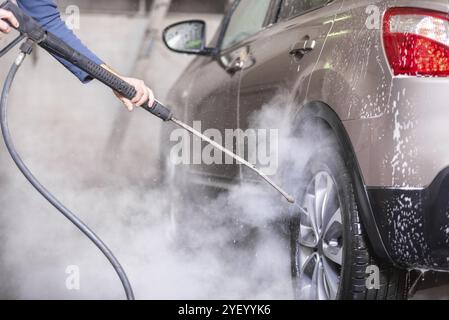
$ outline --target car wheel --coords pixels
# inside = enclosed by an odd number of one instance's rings
[[[349,172],[340,153],[330,149],[318,152],[312,157],[305,170],[302,181],[306,181],[300,189],[301,208],[295,209],[291,226],[291,235],[292,249],[291,254],[293,283],[296,298],[318,300],[362,299],[377,300],[406,298],[407,272],[376,261],[369,247],[364,229],[359,218],[358,208],[353,185]],[[378,267],[379,272],[378,276],[380,287],[368,289],[367,280],[367,271],[370,266]]]

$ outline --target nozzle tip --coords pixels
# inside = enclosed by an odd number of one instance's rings
[[[288,202],[292,204],[295,204],[296,200],[291,196],[287,196],[289,197],[286,197]]]

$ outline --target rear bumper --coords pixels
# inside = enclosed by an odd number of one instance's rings
[[[394,262],[405,268],[419,268],[440,271],[449,271],[449,168],[445,168],[436,178],[429,187],[417,189],[385,188],[367,188],[376,221],[386,248]]]

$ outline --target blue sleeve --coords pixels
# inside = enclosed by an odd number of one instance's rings
[[[66,25],[61,19],[60,13],[54,0],[17,0],[19,7],[26,13],[37,21],[41,26],[61,39],[78,51],[86,56],[98,64],[103,64],[103,61],[101,60],[84,45],[77,37]],[[93,79],[86,73],[67,61],[58,57],[54,57],[59,61],[70,71],[84,83],[88,82]]]

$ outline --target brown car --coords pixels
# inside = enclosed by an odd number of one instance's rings
[[[325,299],[398,299],[405,298],[414,279],[410,270],[449,271],[449,27],[447,0],[240,0],[232,5],[212,43],[205,44],[205,23],[200,21],[181,22],[168,28],[164,35],[167,46],[174,51],[199,55],[173,87],[170,104],[187,123],[201,119],[203,130],[214,128],[220,130],[239,128],[246,131],[250,125],[250,117],[282,92],[288,92],[284,98],[295,107],[284,110],[299,136],[305,139],[315,136],[310,130],[320,127],[330,142],[330,148],[317,147],[300,176],[307,181],[295,191],[301,205],[306,209],[292,214],[290,234],[292,241],[292,274],[298,298]],[[225,189],[246,178],[237,165],[198,165],[185,168],[191,184]],[[380,272],[380,287],[370,287],[366,277],[376,270]]]

